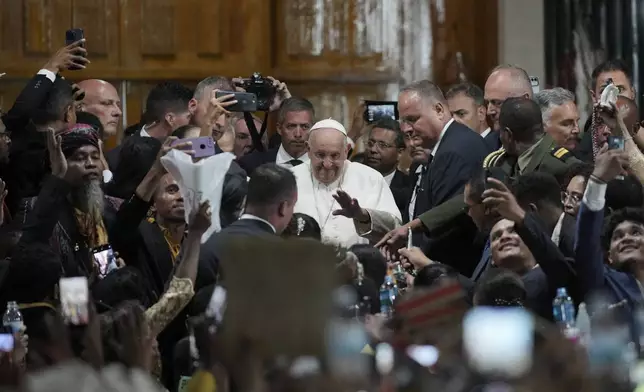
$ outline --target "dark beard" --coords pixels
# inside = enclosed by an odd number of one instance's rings
[[[91,215],[96,218],[102,216],[104,208],[104,194],[102,189],[100,180],[91,180],[86,182],[81,186],[75,189],[72,194],[73,205],[80,210]]]

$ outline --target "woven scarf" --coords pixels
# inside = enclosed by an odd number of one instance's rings
[[[165,240],[171,253],[173,263],[175,262],[180,250],[181,243],[176,243],[173,238],[169,230],[160,224],[152,217],[147,217],[147,221],[152,224],[156,224],[160,229],[163,234]]]
[[[75,208],[74,213],[79,231],[82,236],[86,238],[87,245],[91,249],[106,245],[109,243],[107,232],[102,218],[94,219],[91,215],[79,210]]]

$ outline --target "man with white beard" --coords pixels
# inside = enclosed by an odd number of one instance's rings
[[[32,211],[28,215],[23,231],[22,241],[43,243],[49,241],[55,251],[60,254],[64,276],[85,276],[91,279],[96,276],[92,254],[92,250],[110,244],[104,220],[106,213],[102,188],[102,172],[104,167],[101,161],[99,146],[99,136],[92,126],[85,124],[77,124],[57,134],[52,128],[47,132],[47,146],[50,158],[51,174],[46,180],[38,196]]]
[[[389,186],[379,172],[365,165],[347,160],[347,133],[343,125],[331,118],[314,124],[310,131],[307,146],[310,161],[291,168],[297,180],[298,200],[293,211],[306,214],[317,220],[320,226],[323,242],[348,247],[358,243],[376,242],[383,234],[399,225],[401,221],[401,216]]]

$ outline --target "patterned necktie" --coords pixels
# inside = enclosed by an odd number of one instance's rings
[[[287,163],[292,165],[293,167],[298,166],[298,165],[304,163],[301,160],[297,159],[293,159],[287,162]]]

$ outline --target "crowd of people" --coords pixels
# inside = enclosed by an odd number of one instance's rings
[[[0,385],[15,390],[167,390],[171,391],[343,389],[350,390],[604,390],[608,388],[632,390],[644,336],[644,123],[640,123],[631,71],[621,59],[598,64],[592,75],[592,115],[582,124],[574,94],[560,87],[534,91],[528,73],[517,65],[500,65],[490,72],[483,88],[467,82],[443,90],[429,80],[414,81],[399,90],[396,113],[369,121],[362,103],[349,124],[317,117],[314,105],[305,98],[292,96],[286,84],[268,77],[274,92],[265,119],[232,110],[236,95],[216,93],[242,91],[240,79],[214,75],[201,81],[194,90],[174,81],[161,82],[150,91],[140,121],[124,130],[121,144],[107,151],[104,142],[118,133],[122,115],[120,98],[114,85],[102,80],[67,81],[68,69],[92,66],[81,41],[61,48],[27,84],[0,121],[0,305],[6,309],[3,332],[14,337],[10,348],[0,348]],[[284,249],[303,240],[310,251],[297,253],[302,266],[332,247],[333,291],[316,293],[323,297],[349,287],[351,301],[342,305],[344,344],[313,357],[292,354],[294,347],[268,350],[257,336],[239,336],[231,344],[226,293],[230,292],[230,306],[238,306],[239,265],[231,254],[235,241],[242,241],[256,264],[288,262],[265,249]],[[564,289],[581,314],[589,303],[590,333],[577,324],[574,339],[565,332],[552,302]],[[308,296],[291,290],[319,277],[295,276],[289,268],[259,276],[264,266],[243,271],[248,283],[270,278],[291,297]],[[515,362],[517,330],[528,331],[530,364],[521,374],[498,370],[497,362]],[[175,165],[183,155],[193,167],[207,167],[213,180],[189,190]],[[483,315],[471,329],[473,308],[524,312],[491,314],[498,330],[490,332]],[[289,299],[281,312],[266,316],[265,322],[289,332]],[[200,156],[195,140],[212,139],[213,153]],[[20,328],[13,328],[9,318],[14,302],[22,318]],[[275,116],[276,131],[270,138],[264,128],[269,116]],[[336,295],[333,310],[312,309],[337,322]],[[520,315],[530,315],[531,329],[515,327]],[[249,283],[248,296],[272,297]],[[435,349],[433,361],[411,348]],[[351,339],[361,336],[354,328],[367,336],[356,352]],[[605,88],[618,91],[617,99],[605,101]],[[368,377],[360,378],[360,361],[367,361]],[[274,337],[299,342],[303,336]],[[485,352],[485,339],[496,343]],[[623,334],[609,334],[607,324]]]

